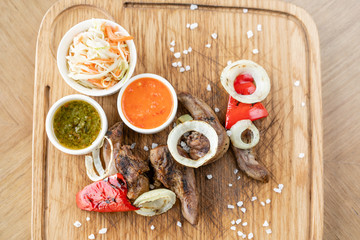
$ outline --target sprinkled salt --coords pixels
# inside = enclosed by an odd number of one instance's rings
[[[186,54],[184,55],[188,54],[188,50],[183,50],[183,54]]]
[[[232,133],[230,130],[227,130],[226,132],[228,137],[229,136],[230,137]]]
[[[212,33],[211,36],[213,39],[217,39],[217,35],[218,36],[216,33]]]
[[[230,59],[227,63],[227,65],[233,64],[232,63],[232,61]]]
[[[73,225],[78,228],[82,225],[79,221],[76,221]]]
[[[143,149],[146,151],[148,151],[150,149],[146,146],[145,145]]]
[[[233,226],[235,224],[235,220],[232,220],[231,223]]]
[[[252,239],[253,237],[253,233],[249,233],[248,235],[248,239]]]
[[[257,26],[257,31],[262,31],[262,26],[263,25],[259,24]]]
[[[173,52],[174,52],[174,47],[170,47],[170,51]]]
[[[284,186],[283,184],[279,184],[278,187],[281,191],[282,190]]]
[[[86,221],[90,221],[90,217],[86,217]]]
[[[173,67],[177,67],[178,65],[178,63],[177,62],[173,62],[172,65]]]
[[[181,73],[184,72],[185,72],[185,68],[181,67],[179,70]]]
[[[241,208],[241,210],[244,214],[246,212],[246,208]]]
[[[303,107],[305,107],[306,103],[305,105],[305,102],[302,102],[301,105]]]
[[[211,46],[211,44],[209,43],[205,45],[205,47],[210,48]]]
[[[134,149],[136,145],[136,143],[132,143],[130,147],[132,149]]]
[[[174,40],[171,42],[170,43],[171,46],[175,46],[175,40]]]
[[[181,147],[185,147],[186,145],[187,144],[183,141],[181,141],[180,144]]]
[[[228,205],[226,206],[230,209],[234,209],[234,205]]]
[[[296,87],[300,85],[300,81],[298,80],[294,82],[294,86],[296,86]]]
[[[91,240],[95,239],[95,235],[93,234],[92,234],[88,236],[88,239],[93,239]]]
[[[267,203],[265,204],[268,204],[272,201],[269,199],[268,198],[265,202]]]
[[[186,67],[185,65],[185,70],[188,71],[190,70],[190,66],[188,64]]]
[[[188,22],[186,25],[186,28],[190,28],[190,24]]]
[[[219,108],[215,107],[214,109],[217,114],[220,110]]]
[[[177,63],[178,67],[181,67],[182,66],[182,62],[180,61],[178,62]]]
[[[176,52],[174,55],[175,58],[180,58],[181,54],[180,52]]]
[[[156,187],[152,184],[150,184],[149,187],[151,190],[155,188]]]
[[[194,4],[191,4],[190,7],[191,10],[195,10],[198,9],[198,5]]]
[[[272,232],[272,230],[271,229],[267,229],[266,232],[267,234],[271,234]]]
[[[188,49],[188,52],[191,52],[192,50],[192,48],[190,46]]]
[[[265,219],[263,226],[265,227],[269,226],[269,224]]]
[[[177,221],[177,225],[178,227],[182,227],[182,223],[179,221]]]
[[[250,29],[247,33],[247,37],[250,38],[253,36],[253,33]]]
[[[99,230],[99,234],[105,234],[107,232],[107,228],[103,228]]]
[[[305,154],[304,153],[300,153],[299,156],[299,158],[304,158],[305,156]]]
[[[253,201],[257,200],[257,197],[255,196],[251,198],[251,201]]]
[[[263,206],[265,206],[265,202],[261,201],[260,204]]]
[[[243,13],[247,13],[248,11],[248,9],[244,8],[243,11]]]
[[[247,222],[243,222],[242,225],[243,226],[247,226]]]
[[[230,183],[227,185],[230,187],[232,187],[232,184]]]
[[[247,235],[245,233],[244,235],[243,233],[242,238],[245,239]]]
[[[235,169],[234,172],[234,174],[237,174],[239,170],[237,169]]]
[[[213,178],[214,177],[210,174],[208,175],[207,176],[207,177],[209,180]]]
[[[150,229],[153,230],[155,229],[155,226],[153,225],[151,225]]]
[[[243,206],[243,201],[239,201],[238,203],[237,201],[237,206],[239,207]]]
[[[281,193],[281,189],[277,188],[272,189],[277,193]]]
[[[258,49],[254,49],[252,50],[253,54],[258,54],[259,52],[259,50]]]
[[[240,180],[241,178],[241,176],[239,176],[238,175],[237,180]]]
[[[240,231],[237,232],[238,236],[242,236],[244,234]]]
[[[240,222],[241,224],[241,219],[237,219],[236,222],[237,226]]]
[[[207,91],[209,91],[210,93],[211,89],[211,85],[209,83],[207,86]]]
[[[230,229],[235,231],[236,229],[236,227],[235,226],[231,226]]]
[[[192,30],[198,27],[198,23],[192,23],[190,26],[191,31]]]
[[[152,143],[152,149],[156,148],[157,146],[158,148],[158,144],[156,143]]]

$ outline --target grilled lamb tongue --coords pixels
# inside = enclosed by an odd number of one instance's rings
[[[204,156],[209,151],[210,147],[210,143],[208,139],[202,134],[194,131],[186,137],[185,136],[186,142],[186,143],[190,149],[190,150],[189,154],[192,159],[196,160]]]
[[[127,197],[131,200],[135,200],[138,197],[143,193],[149,191],[149,181],[148,177],[143,174],[150,170],[148,164],[148,160],[143,160],[137,156],[134,155],[130,149],[130,145],[124,145],[119,148],[115,148],[114,151],[115,162],[117,170],[123,175],[127,183],[128,189]]]
[[[268,182],[269,180],[269,174],[266,168],[263,166],[257,161],[256,162],[255,156],[251,153],[251,149],[244,150],[242,149],[236,148],[235,146],[231,145],[238,165],[241,170],[250,177],[256,180],[258,180],[264,182]]]
[[[195,178],[194,169],[183,166],[177,163],[172,157],[167,147],[168,146],[160,146],[150,151],[150,161],[155,170],[155,179],[160,181],[165,187],[169,188],[176,193],[177,197],[180,199],[182,207],[182,213],[185,219],[189,221],[192,224],[197,224],[198,220],[198,193],[196,189],[196,182]],[[183,149],[179,148],[179,153],[186,156],[187,154]]]

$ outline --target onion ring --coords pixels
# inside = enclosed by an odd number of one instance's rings
[[[214,128],[209,124],[203,121],[191,120],[178,125],[172,129],[168,136],[167,142],[168,148],[173,158],[179,163],[183,165],[188,167],[197,168],[203,165],[207,162],[211,160],[216,154],[218,145],[218,136]],[[184,157],[180,155],[177,149],[178,142],[184,133],[188,132],[190,131],[196,131],[202,134],[207,137],[210,143],[210,148],[208,152],[202,157],[196,160],[189,158]]]
[[[134,211],[138,214],[145,216],[152,216],[161,214],[167,211],[172,208],[176,201],[176,195],[173,191],[166,189],[156,189],[144,193],[137,198],[134,202],[134,205],[141,209]]]
[[[235,99],[240,102],[249,104],[259,102],[266,98],[270,91],[270,80],[267,73],[265,69],[256,63],[249,60],[240,60],[231,64],[224,68],[220,77],[221,82],[226,91]],[[250,74],[254,80],[256,87],[255,92],[249,95],[243,95],[236,92],[234,86],[234,82],[236,77],[241,74]]]
[[[260,139],[260,135],[258,130],[251,120],[240,120],[235,124],[231,127],[230,132],[231,130],[231,134],[230,138],[232,143],[236,148],[245,149],[249,149],[253,147],[258,143]],[[251,137],[251,142],[249,143],[245,143],[242,139],[242,133],[248,129],[252,132]]]

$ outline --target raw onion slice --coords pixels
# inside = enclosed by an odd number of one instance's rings
[[[264,68],[254,62],[247,60],[239,60],[225,67],[220,77],[221,82],[226,91],[235,99],[243,103],[249,103],[247,104],[259,102],[266,98],[270,91],[270,80]],[[249,95],[243,95],[236,92],[234,86],[234,82],[236,77],[241,74],[250,74],[253,78],[255,82],[256,88],[255,92]]]
[[[134,203],[134,205],[141,209],[134,211],[138,214],[145,216],[152,216],[161,214],[167,211],[172,208],[176,201],[176,194],[170,190],[166,189],[155,189],[157,190],[152,190],[144,193],[137,198]]]
[[[99,146],[92,152],[92,157],[90,156],[85,156],[85,163],[87,176],[93,181],[98,181],[103,179],[109,176],[117,173],[117,171],[113,155],[113,146],[112,142],[109,138],[105,136],[103,140]],[[104,169],[101,162],[100,155],[100,150],[102,147],[105,139],[109,142],[111,150],[111,157],[109,162],[107,165],[105,171]]]
[[[179,163],[183,165],[188,167],[197,168],[201,166],[210,160],[216,155],[218,144],[218,136],[214,128],[209,124],[203,121],[191,120],[178,125],[174,128],[172,130],[168,136],[167,144],[170,152],[173,158]],[[180,155],[177,149],[178,143],[183,134],[190,131],[196,131],[202,134],[207,137],[210,143],[210,148],[208,152],[202,157],[196,160],[189,158],[184,157]]]
[[[249,149],[253,147],[259,142],[260,136],[259,132],[255,125],[253,124],[251,120],[240,120],[235,124],[231,127],[230,132],[231,130],[231,134],[230,138],[232,143],[236,148],[245,149]],[[248,129],[251,131],[251,142],[249,143],[245,143],[242,139],[242,133]]]

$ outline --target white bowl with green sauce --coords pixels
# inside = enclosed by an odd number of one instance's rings
[[[47,115],[46,122],[46,129],[47,135],[52,144],[58,149],[63,152],[74,155],[81,155],[90,153],[99,145],[104,137],[108,127],[107,119],[104,111],[100,105],[93,99],[84,95],[77,94],[73,95],[69,95],[58,100],[50,109]]]

